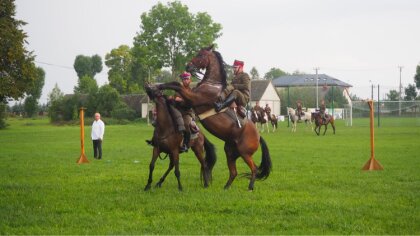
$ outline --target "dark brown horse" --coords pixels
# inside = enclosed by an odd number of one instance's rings
[[[333,133],[335,134],[335,129],[334,118],[331,116],[326,116],[325,121],[321,116],[321,115],[319,111],[317,111],[311,113],[311,120],[314,121],[315,121],[315,128],[314,130],[319,137],[320,133],[320,129],[323,124],[325,127],[323,135],[325,135],[327,128],[328,124],[332,124],[331,125],[333,129]]]
[[[145,89],[149,97],[155,102],[157,115],[156,116],[156,124],[153,137],[153,152],[152,159],[149,166],[149,176],[147,185],[145,186],[145,190],[149,190],[151,186],[154,167],[156,161],[161,152],[166,153],[169,155],[170,162],[167,170],[155,186],[160,187],[171,170],[175,167],[175,175],[178,181],[178,189],[182,191],[182,186],[180,180],[179,160],[180,144],[183,138],[176,128],[176,126],[170,114],[167,99],[160,90],[153,86],[146,85]],[[190,146],[201,165],[201,176],[204,183],[204,187],[208,187],[211,180],[211,175],[212,169],[216,161],[216,155],[214,146],[200,131],[197,138],[190,140]]]
[[[251,170],[248,190],[254,190],[254,183],[256,179],[265,179],[269,176],[271,169],[271,161],[268,148],[264,140],[259,134],[254,124],[246,120],[240,128],[236,120],[226,112],[214,113],[214,102],[216,102],[219,96],[226,86],[226,74],[222,57],[218,52],[212,50],[212,46],[207,48],[200,50],[197,56],[191,60],[187,67],[187,71],[195,75],[201,69],[206,69],[203,79],[192,91],[186,89],[177,82],[166,83],[158,86],[161,89],[171,89],[177,91],[183,97],[185,101],[191,105],[199,116],[202,124],[208,131],[220,139],[225,141],[224,150],[226,154],[230,176],[225,186],[225,190],[229,188],[237,175],[236,162],[237,158],[241,156]],[[259,168],[254,162],[252,156],[260,145],[262,149],[262,158]]]

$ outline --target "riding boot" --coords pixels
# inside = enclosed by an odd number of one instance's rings
[[[231,93],[224,101],[220,102],[218,102],[214,103],[215,107],[215,111],[218,112],[219,112],[224,108],[228,106],[234,101],[235,101],[236,97],[234,93]]]
[[[240,117],[244,119],[246,116],[246,112],[247,112],[245,108],[242,106],[238,106],[237,109],[237,113]]]
[[[190,139],[190,133],[185,131],[183,133],[183,144],[181,148],[180,147],[180,151],[181,153],[185,152],[188,152]]]

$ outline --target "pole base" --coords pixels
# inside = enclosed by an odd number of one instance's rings
[[[84,153],[82,153],[78,161],[76,162],[79,164],[85,163],[89,163],[89,162]]]
[[[373,158],[370,158],[368,162],[366,163],[362,169],[363,170],[383,170],[383,168],[381,164]]]

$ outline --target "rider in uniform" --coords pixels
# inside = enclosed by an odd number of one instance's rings
[[[297,114],[300,121],[301,119],[301,115],[303,114],[302,111],[302,104],[300,100],[298,100],[297,103]]]
[[[173,102],[169,106],[170,112],[175,120],[178,130],[183,136],[183,144],[180,148],[180,152],[184,152],[188,151],[191,133],[189,128],[192,121],[193,115],[192,108],[188,107],[185,103],[182,97],[177,93],[176,93],[174,97],[170,96],[169,99]],[[180,75],[180,77],[182,80],[182,84],[186,89],[191,90],[190,86],[191,78],[191,74],[186,72],[185,72]],[[145,140],[149,145],[153,145],[152,140]],[[198,131],[198,128],[195,129]]]
[[[234,71],[234,77],[230,85],[229,84],[225,90],[225,94],[229,94],[225,100],[221,102],[215,102],[215,109],[217,113],[224,108],[228,106],[234,101],[238,107],[237,111],[240,116],[245,117],[246,112],[243,110],[246,105],[249,101],[250,93],[250,78],[248,74],[243,71],[244,63],[243,61],[235,60],[233,65]]]
[[[326,116],[325,111],[326,113],[326,107],[325,102],[326,101],[322,100],[320,106],[320,114],[323,121],[324,122],[326,122]]]
[[[191,107],[186,104],[184,100],[179,93],[175,93],[175,97],[170,97],[175,103],[175,107],[170,106],[172,114],[173,114],[179,130],[183,135],[183,144],[181,147],[180,152],[184,152],[188,151],[190,139],[191,135],[190,126],[193,120],[193,111]],[[182,85],[186,90],[191,90],[190,86],[191,80],[191,74],[187,72],[183,72],[180,76],[182,81]]]
[[[271,119],[271,109],[267,103],[264,109],[264,110],[266,113],[268,118]]]

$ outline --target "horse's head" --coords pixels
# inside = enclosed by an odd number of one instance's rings
[[[201,69],[205,69],[209,66],[210,62],[210,59],[212,51],[214,45],[212,45],[206,48],[203,48],[199,51],[195,57],[191,59],[191,61],[187,64],[186,71],[190,72],[191,74],[196,75]]]
[[[197,74],[203,74],[200,70],[207,70],[204,76],[203,81],[210,81],[216,83],[221,83],[226,87],[226,81],[227,75],[224,66],[225,64],[222,57],[219,52],[213,50],[214,45],[201,49],[194,58],[193,57],[186,67],[186,71],[190,73],[197,78]]]
[[[293,108],[289,107],[286,109],[288,110],[288,114],[291,115],[295,115],[295,110]]]
[[[145,83],[144,87],[147,94],[151,100],[155,100],[156,98],[161,97],[163,93],[162,92],[162,91],[158,89],[155,85],[152,85],[148,83]]]

